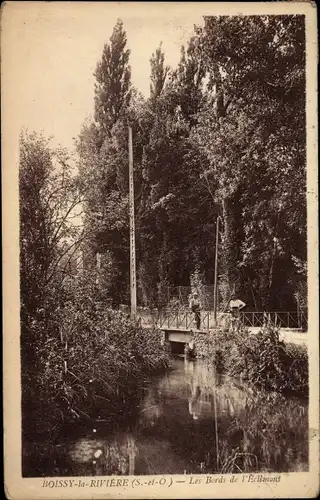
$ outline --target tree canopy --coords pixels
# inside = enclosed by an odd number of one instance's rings
[[[93,254],[98,251],[103,254],[107,292],[115,304],[129,302],[128,164],[127,123],[132,124],[134,148],[137,262],[140,305],[162,305],[165,301],[165,287],[171,285],[189,285],[192,274],[198,269],[207,285],[213,283],[216,217],[221,216],[219,284],[222,297],[226,299],[234,288],[253,309],[291,309],[296,307],[297,294],[305,290],[305,272],[301,270],[306,260],[305,49],[304,16],[285,16],[237,16],[205,17],[203,27],[196,27],[186,47],[182,47],[178,68],[168,68],[161,43],[150,57],[150,96],[145,98],[134,89],[130,81],[129,51],[126,45],[126,34],[121,21],[117,22],[109,43],[105,45],[101,62],[97,65],[95,95],[95,121],[84,126],[78,140],[79,166],[82,181],[87,187],[86,221],[93,229],[93,236],[88,247]]]

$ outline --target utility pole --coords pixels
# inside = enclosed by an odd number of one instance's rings
[[[129,208],[130,230],[130,285],[131,307],[131,316],[134,317],[136,316],[137,301],[136,296],[136,261],[135,238],[135,231],[134,208],[134,188],[133,165],[133,158],[132,135],[132,129],[129,125],[128,129],[129,137],[128,136],[129,156]]]
[[[215,326],[217,322],[217,318],[218,290],[218,259],[219,239],[219,221],[220,217],[218,214],[216,222],[216,231],[215,258],[215,262],[214,283],[214,320]]]

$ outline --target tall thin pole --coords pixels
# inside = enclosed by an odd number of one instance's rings
[[[216,396],[217,398],[216,389],[216,370],[214,370],[214,386],[213,399],[214,405],[215,425],[215,434],[216,454],[216,465],[217,469],[216,470],[217,474],[219,471],[219,465],[220,460],[219,453],[219,442],[218,429],[217,410],[217,401]]]
[[[215,262],[214,283],[214,322],[216,325],[217,321],[217,295],[218,275],[218,257],[219,237],[219,217],[220,219],[219,215],[217,218],[216,225],[216,231],[215,258]]]
[[[133,158],[132,135],[132,130],[130,126],[128,127],[129,137],[129,207],[130,229],[130,285],[131,307],[131,316],[134,317],[136,316],[137,301],[136,296],[136,261],[135,238],[135,231],[134,208],[134,189],[133,166]]]

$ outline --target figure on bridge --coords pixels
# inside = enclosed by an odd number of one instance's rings
[[[237,298],[237,297],[234,291],[231,297],[231,299],[229,303],[228,309],[231,314],[231,328],[233,329],[239,324],[240,318],[240,312],[246,305],[244,302]]]
[[[194,314],[194,317],[196,325],[196,329],[199,330],[200,328],[201,318],[200,313],[201,307],[199,298],[197,292],[194,292],[190,300],[189,305],[190,308]]]

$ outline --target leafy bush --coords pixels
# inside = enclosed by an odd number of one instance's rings
[[[257,335],[251,334],[245,329],[239,328],[235,331],[216,331],[211,333],[210,338],[209,356],[218,369],[226,372],[231,376],[241,376],[255,386],[264,389],[283,393],[308,394],[308,358],[307,347],[283,342],[279,338],[279,331],[271,326],[261,330]]]
[[[39,364],[35,367],[29,367],[29,381],[26,400],[33,401],[27,411],[29,420],[32,414],[35,425],[31,433],[41,430],[41,423],[45,423],[45,429],[59,427],[62,423],[100,418],[111,423],[116,420],[129,408],[134,409],[134,402],[140,389],[149,375],[168,366],[169,362],[169,353],[161,343],[162,336],[160,331],[155,329],[144,329],[127,315],[119,311],[114,311],[98,300],[94,285],[86,275],[78,282],[60,310],[56,311],[59,321],[46,326],[46,331],[41,331],[41,324],[34,325],[39,335],[34,346]]]

